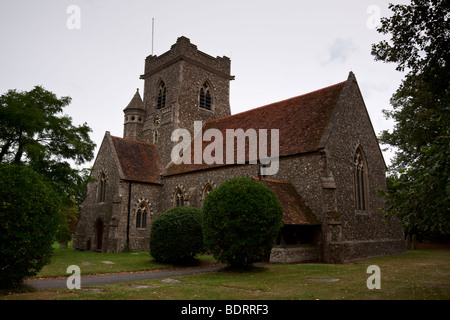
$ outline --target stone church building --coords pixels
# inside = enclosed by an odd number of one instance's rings
[[[148,250],[152,221],[168,209],[175,206],[190,206],[201,207],[205,196],[212,190],[231,177],[244,176],[259,180],[275,192],[283,208],[283,223],[270,257],[270,261],[288,263],[314,260],[329,263],[341,263],[365,257],[404,253],[406,248],[401,227],[397,220],[385,221],[380,209],[385,203],[376,190],[386,188],[385,172],[386,166],[357,82],[352,72],[345,81],[315,91],[231,116],[229,101],[229,85],[234,76],[230,75],[230,59],[226,57],[213,57],[200,51],[186,37],[180,37],[170,50],[159,56],[149,55],[145,61],[145,69],[140,78],[144,80],[143,96],[138,90],[124,110],[124,129],[123,138],[105,134],[91,173],[94,180],[89,185],[73,240],[73,247],[104,252],[120,252],[126,250]],[[176,164],[171,161],[171,152],[178,141],[172,141],[171,136],[175,129],[187,129],[194,138],[194,121],[203,121],[203,131],[213,128],[225,135],[226,130],[279,129],[279,158],[277,174],[264,176],[261,171],[265,159],[249,160],[249,149],[246,143],[246,163],[242,164],[216,161],[216,163],[196,162]],[[209,142],[203,141],[200,147],[207,148]],[[227,148],[224,140],[223,151]]]

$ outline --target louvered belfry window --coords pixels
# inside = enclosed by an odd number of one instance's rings
[[[165,107],[166,103],[166,93],[167,91],[164,82],[161,82],[158,88],[157,108],[157,109],[161,109]]]
[[[211,110],[212,106],[212,98],[210,90],[210,88],[207,82],[206,81],[202,87],[201,86],[200,93],[199,106],[204,109]]]

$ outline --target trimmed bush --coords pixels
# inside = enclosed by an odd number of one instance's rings
[[[27,167],[7,164],[0,164],[0,171],[0,289],[9,289],[19,286],[24,278],[34,276],[41,270],[43,266],[49,263],[53,252],[52,245],[54,241],[59,220],[59,199],[49,183],[42,180],[41,176]]]
[[[283,210],[274,192],[258,181],[246,178],[232,178],[209,193],[204,202],[203,211],[203,228],[205,245],[214,255],[217,260],[229,264],[233,267],[248,267],[253,263],[262,260],[268,256],[280,229]]]
[[[193,262],[195,256],[203,250],[203,237],[201,223],[201,209],[192,207],[176,207],[165,211],[162,215],[153,221],[151,229],[150,242],[150,253],[158,262],[180,264]]]

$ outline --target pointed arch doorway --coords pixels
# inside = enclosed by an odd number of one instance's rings
[[[95,247],[96,251],[102,251],[103,234],[104,228],[103,223],[101,219],[97,219],[95,223],[95,235],[96,245]]]

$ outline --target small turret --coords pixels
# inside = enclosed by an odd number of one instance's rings
[[[142,129],[144,122],[146,114],[144,104],[141,97],[139,93],[139,89],[137,89],[136,93],[126,108],[123,110],[124,114],[124,131],[123,136],[125,139],[136,140],[141,140],[142,136]]]

